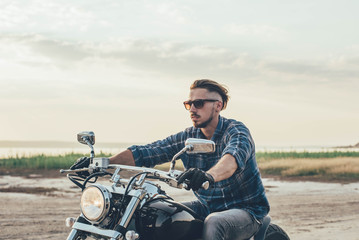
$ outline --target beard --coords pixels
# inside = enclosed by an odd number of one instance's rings
[[[193,122],[194,127],[199,128],[203,128],[207,127],[209,123],[213,120],[214,114],[214,109],[213,107],[212,112],[210,116],[205,122],[201,123],[199,123]],[[195,114],[195,116],[199,116],[197,115]]]
[[[202,123],[194,123],[194,126],[197,128],[203,128],[207,127],[209,123],[213,120],[213,116],[210,116],[209,119]]]

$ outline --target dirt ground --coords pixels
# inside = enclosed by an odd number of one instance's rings
[[[334,239],[359,240],[359,183],[342,184],[334,183],[279,181],[265,178],[264,181],[271,206],[270,214],[273,222],[282,227],[292,240],[307,239],[326,240]],[[79,213],[80,191],[66,177],[42,176],[35,174],[26,177],[0,174],[0,240],[9,239],[13,240],[20,239],[66,239],[70,229],[65,226],[65,219],[70,216],[76,217]],[[188,200],[195,197],[189,192],[165,187],[166,192],[179,201]]]

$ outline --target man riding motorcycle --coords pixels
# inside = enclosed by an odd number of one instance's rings
[[[225,109],[229,98],[227,89],[222,85],[212,80],[203,79],[194,81],[190,88],[189,99],[183,103],[185,108],[189,111],[193,126],[166,138],[146,145],[139,146],[135,145],[120,153],[110,158],[111,164],[119,164],[151,167],[171,160],[174,155],[183,148],[187,138],[198,138],[209,139],[215,142],[216,149],[215,153],[192,155],[184,154],[180,157],[186,170],[178,179],[179,183],[185,182],[199,200],[184,203],[204,219],[203,240],[214,239],[248,239],[258,231],[262,220],[269,213],[269,206],[255,158],[255,145],[248,129],[244,124],[238,121],[220,116],[220,112]],[[89,158],[83,158],[70,169],[81,168],[89,164]],[[201,187],[204,182],[210,182],[210,187],[206,190]]]

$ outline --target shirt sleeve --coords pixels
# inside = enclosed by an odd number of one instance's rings
[[[249,159],[255,154],[255,149],[253,140],[248,129],[243,125],[238,125],[233,127],[228,131],[228,135],[226,138],[226,146],[222,154],[223,157],[226,153],[232,155],[235,159],[238,165],[238,169],[241,171],[244,169],[247,161]]]
[[[180,151],[184,147],[185,135],[184,131],[170,136],[162,140],[159,140],[149,144],[145,145],[134,145],[128,148],[132,153],[135,161],[135,165],[138,166],[153,167],[158,164],[164,163],[170,161],[176,153]]]

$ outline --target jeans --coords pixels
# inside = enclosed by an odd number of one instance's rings
[[[243,240],[248,239],[255,234],[258,230],[261,224],[256,218],[246,211],[241,209],[232,209],[206,214],[207,211],[203,205],[198,201],[193,201],[191,202],[184,202],[183,204],[189,207],[193,210],[198,214],[204,218],[204,225],[202,239],[205,240]]]

